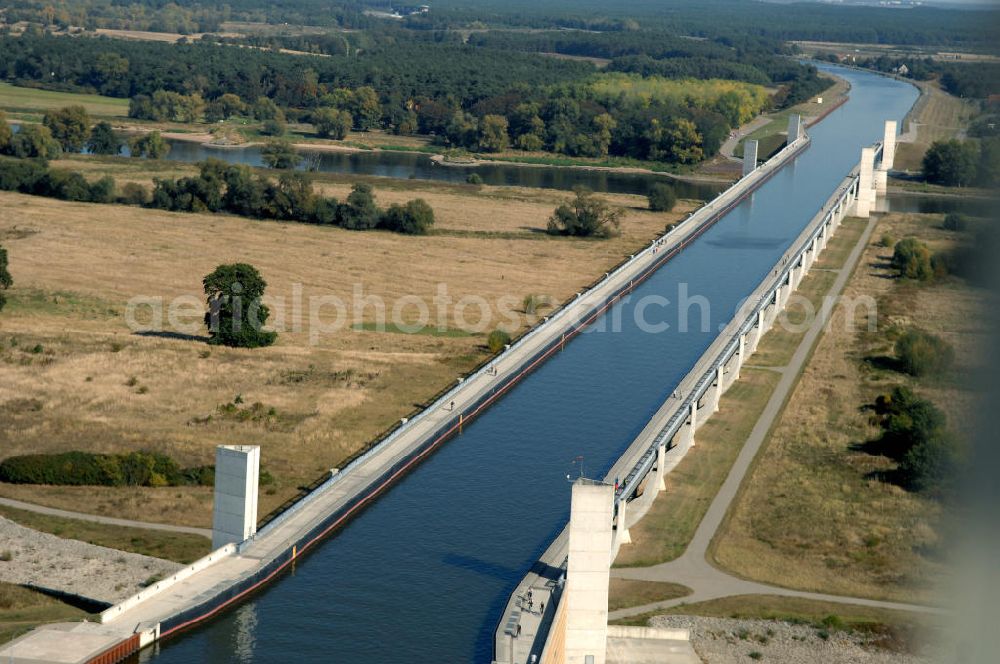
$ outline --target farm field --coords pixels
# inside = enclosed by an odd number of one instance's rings
[[[14,284],[0,323],[0,447],[5,455],[80,449],[103,453],[145,449],[169,454],[184,466],[211,463],[216,443],[261,444],[263,465],[276,479],[262,488],[260,514],[264,514],[343,459],[486,357],[486,334],[500,323],[461,333],[477,323],[476,305],[443,314],[450,333],[402,334],[392,326],[376,332],[377,306],[367,302],[343,329],[310,337],[308,298],[333,296],[351,304],[373,296],[385,301],[388,313],[405,296],[426,302],[437,325],[433,299],[443,287],[454,302],[477,295],[496,313],[504,296],[514,310],[529,293],[561,303],[692,208],[684,201],[669,215],[644,211],[645,198],[613,195],[608,202],[624,208],[621,236],[605,241],[554,238],[541,232],[554,207],[569,196],[556,192],[379,180],[375,187],[380,205],[422,197],[434,207],[438,220],[434,234],[421,237],[252,220],[224,215],[178,214],[126,206],[73,203],[9,193],[0,194],[0,239],[9,252]],[[207,345],[200,319],[203,307],[201,279],[219,264],[241,261],[256,265],[268,283],[268,296],[286,299],[286,327],[274,347],[245,351]],[[142,520],[206,526],[211,522],[210,487],[130,488],[0,485],[0,495],[58,507]],[[125,323],[127,301],[136,296],[186,299],[192,331],[136,334]],[[60,163],[93,177],[112,173],[120,183],[185,172],[182,164],[77,157]],[[342,197],[349,190],[349,180],[319,176],[316,188]],[[297,291],[305,304],[298,319],[291,310]],[[331,306],[316,316],[326,324],[337,317]],[[412,322],[415,309],[403,307],[403,317]],[[273,323],[283,312],[271,304]]]
[[[129,100],[92,94],[61,92],[16,86],[0,81],[0,108],[19,117],[24,115],[40,117],[47,110],[56,109],[71,105],[83,105],[91,116],[103,118],[118,118],[123,119],[127,117]]]

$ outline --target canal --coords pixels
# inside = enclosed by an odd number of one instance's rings
[[[915,87],[861,71],[836,69],[852,84],[851,100],[811,130],[812,146],[652,277],[610,315],[621,320],[621,329],[604,331],[600,325],[579,337],[328,541],[298,562],[296,568],[237,608],[200,627],[144,651],[138,658],[160,664],[198,662],[490,662],[493,632],[508,594],[567,521],[573,459],[582,456],[587,476],[602,477],[733,314],[741,299],[751,292],[859,158],[861,147],[880,139],[884,119],[901,120],[918,96]],[[647,322],[666,322],[671,327],[658,334],[640,331],[633,316],[637,298],[655,293],[672,301],[701,296],[708,325],[700,325],[701,306],[647,308]],[[686,332],[679,328],[682,315],[692,320]]]

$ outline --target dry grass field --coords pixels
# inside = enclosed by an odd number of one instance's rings
[[[894,166],[896,170],[918,171],[921,169],[923,156],[932,142],[962,136],[976,110],[972,103],[954,96],[942,90],[937,82],[916,82],[923,92],[908,118],[909,128],[917,130],[913,142],[898,143]],[[908,130],[905,125],[902,130]]]
[[[945,571],[942,559],[943,544],[948,538],[948,521],[938,503],[879,480],[872,473],[890,468],[892,462],[853,448],[878,434],[863,406],[898,384],[908,384],[947,411],[950,425],[961,438],[970,422],[974,396],[958,382],[974,368],[976,346],[990,332],[977,314],[986,294],[953,277],[926,287],[893,279],[887,264],[892,250],[871,244],[843,293],[847,297],[874,296],[878,303],[878,333],[867,332],[864,308],[857,309],[854,327],[846,326],[846,309],[839,307],[757,460],[714,543],[714,562],[742,576],[792,588],[905,601],[928,601]],[[914,325],[945,338],[956,349],[955,377],[917,380],[880,368],[869,359],[891,353],[889,330]],[[941,230],[941,215],[893,214],[881,219],[872,238],[917,236],[936,251],[968,241],[968,236]]]
[[[0,583],[0,642],[5,644],[40,624],[54,622],[68,622],[86,619],[90,616],[84,611],[38,592],[9,583]]]
[[[552,238],[540,232],[564,192],[443,186],[386,181],[376,191],[381,204],[423,196],[436,209],[440,233],[422,238],[379,232],[358,233],[303,224],[257,221],[224,215],[177,214],[117,205],[80,204],[7,193],[0,194],[0,240],[9,252],[14,284],[0,323],[0,456],[79,449],[101,452],[147,449],[168,453],[184,465],[211,464],[216,443],[261,444],[263,464],[277,479],[261,493],[262,515],[348,455],[485,357],[485,334],[453,331],[459,320],[453,307],[446,317],[450,332],[410,334],[342,329],[310,341],[309,297],[335,296],[350,304],[356,288],[383,299],[389,308],[402,296],[416,296],[430,305],[441,284],[455,302],[466,296],[481,296],[494,306],[504,295],[519,304],[527,294],[546,294],[556,303],[566,299],[682,215],[691,205],[680,205],[673,214],[657,214],[637,209],[644,198],[612,196],[613,203],[627,207],[620,237],[605,241]],[[286,328],[273,348],[241,350],[207,346],[201,325],[202,280],[217,264],[238,261],[253,263],[268,282],[268,295],[292,301],[301,287],[302,316],[285,315]],[[0,494],[52,506],[137,519],[207,526],[210,521],[211,488],[128,489],[0,485]],[[125,323],[126,303],[135,296],[188,299],[189,336],[135,334]],[[153,175],[129,170],[150,163],[74,159],[71,166],[92,175],[110,171],[123,180],[148,181]],[[238,417],[219,411],[239,395],[245,409],[258,401],[265,408],[257,416]],[[347,192],[347,180],[324,179],[321,188],[341,195]],[[363,323],[377,319],[374,305],[361,311]],[[331,306],[320,313],[324,324],[337,318]],[[160,164],[172,176],[190,167]],[[466,322],[476,323],[476,307],[466,309]],[[272,304],[272,324],[281,317],[278,307]],[[413,321],[412,306],[403,315]]]

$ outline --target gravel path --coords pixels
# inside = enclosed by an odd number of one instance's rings
[[[166,576],[183,567],[177,563],[62,538],[30,529],[0,517],[0,581],[34,586],[73,594],[102,602],[115,603],[137,592],[145,581],[155,576]]]
[[[649,624],[654,627],[681,628],[690,630],[692,646],[706,664],[728,664],[762,662],[772,662],[784,664],[931,664],[940,660],[929,655],[917,655],[891,651],[871,643],[873,636],[862,633],[832,630],[828,632],[814,627],[777,621],[711,618],[678,615],[653,617]],[[820,634],[828,635],[825,640]]]

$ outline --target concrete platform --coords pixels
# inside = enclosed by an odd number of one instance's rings
[[[692,647],[687,630],[678,630],[643,627],[609,626],[606,664],[701,664],[701,660]]]
[[[39,627],[0,648],[0,662],[7,664],[81,664],[102,653],[122,641],[122,631],[96,623],[81,622],[79,623],[55,623]]]

